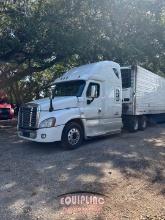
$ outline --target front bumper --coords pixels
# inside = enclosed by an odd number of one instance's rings
[[[21,138],[32,141],[37,142],[44,143],[48,143],[52,142],[61,141],[62,133],[64,126],[65,125],[61,125],[56,127],[46,128],[39,129],[32,131],[34,130],[29,130],[19,129],[18,132],[18,136]]]

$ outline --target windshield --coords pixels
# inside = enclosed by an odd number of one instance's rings
[[[56,83],[55,86],[54,90],[53,91],[53,97],[66,96],[75,96],[79,97],[81,96],[85,86],[85,81],[83,80],[75,80],[77,81],[72,81]]]

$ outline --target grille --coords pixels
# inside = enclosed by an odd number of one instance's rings
[[[37,106],[23,106],[20,108],[19,115],[19,128],[26,129],[32,129],[32,130],[37,128],[37,116],[38,112],[37,110]]]

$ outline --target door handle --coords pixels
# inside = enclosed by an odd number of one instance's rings
[[[102,111],[100,107],[98,110],[98,113],[102,113],[100,112]]]

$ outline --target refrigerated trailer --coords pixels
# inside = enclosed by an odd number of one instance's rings
[[[147,127],[147,121],[148,121],[157,117],[155,116],[159,116],[160,120],[164,120],[165,112],[165,78],[155,74],[139,66],[131,66],[127,67],[121,67],[122,83],[122,89],[123,93],[122,98],[122,115],[124,126],[131,131],[137,131],[138,129],[143,130]]]
[[[62,145],[70,149],[76,148],[82,143],[83,139],[87,139],[96,136],[118,133],[120,132],[123,126],[127,128],[131,131],[143,130],[146,128],[148,118],[152,115],[159,115],[165,113],[165,79],[138,66],[120,67],[120,65],[111,61],[103,61],[96,63],[85,65],[72,69],[56,80],[51,86],[52,96],[48,98],[33,101],[24,105],[20,108],[18,120],[18,133],[19,137],[36,142],[52,142],[61,141]]]

